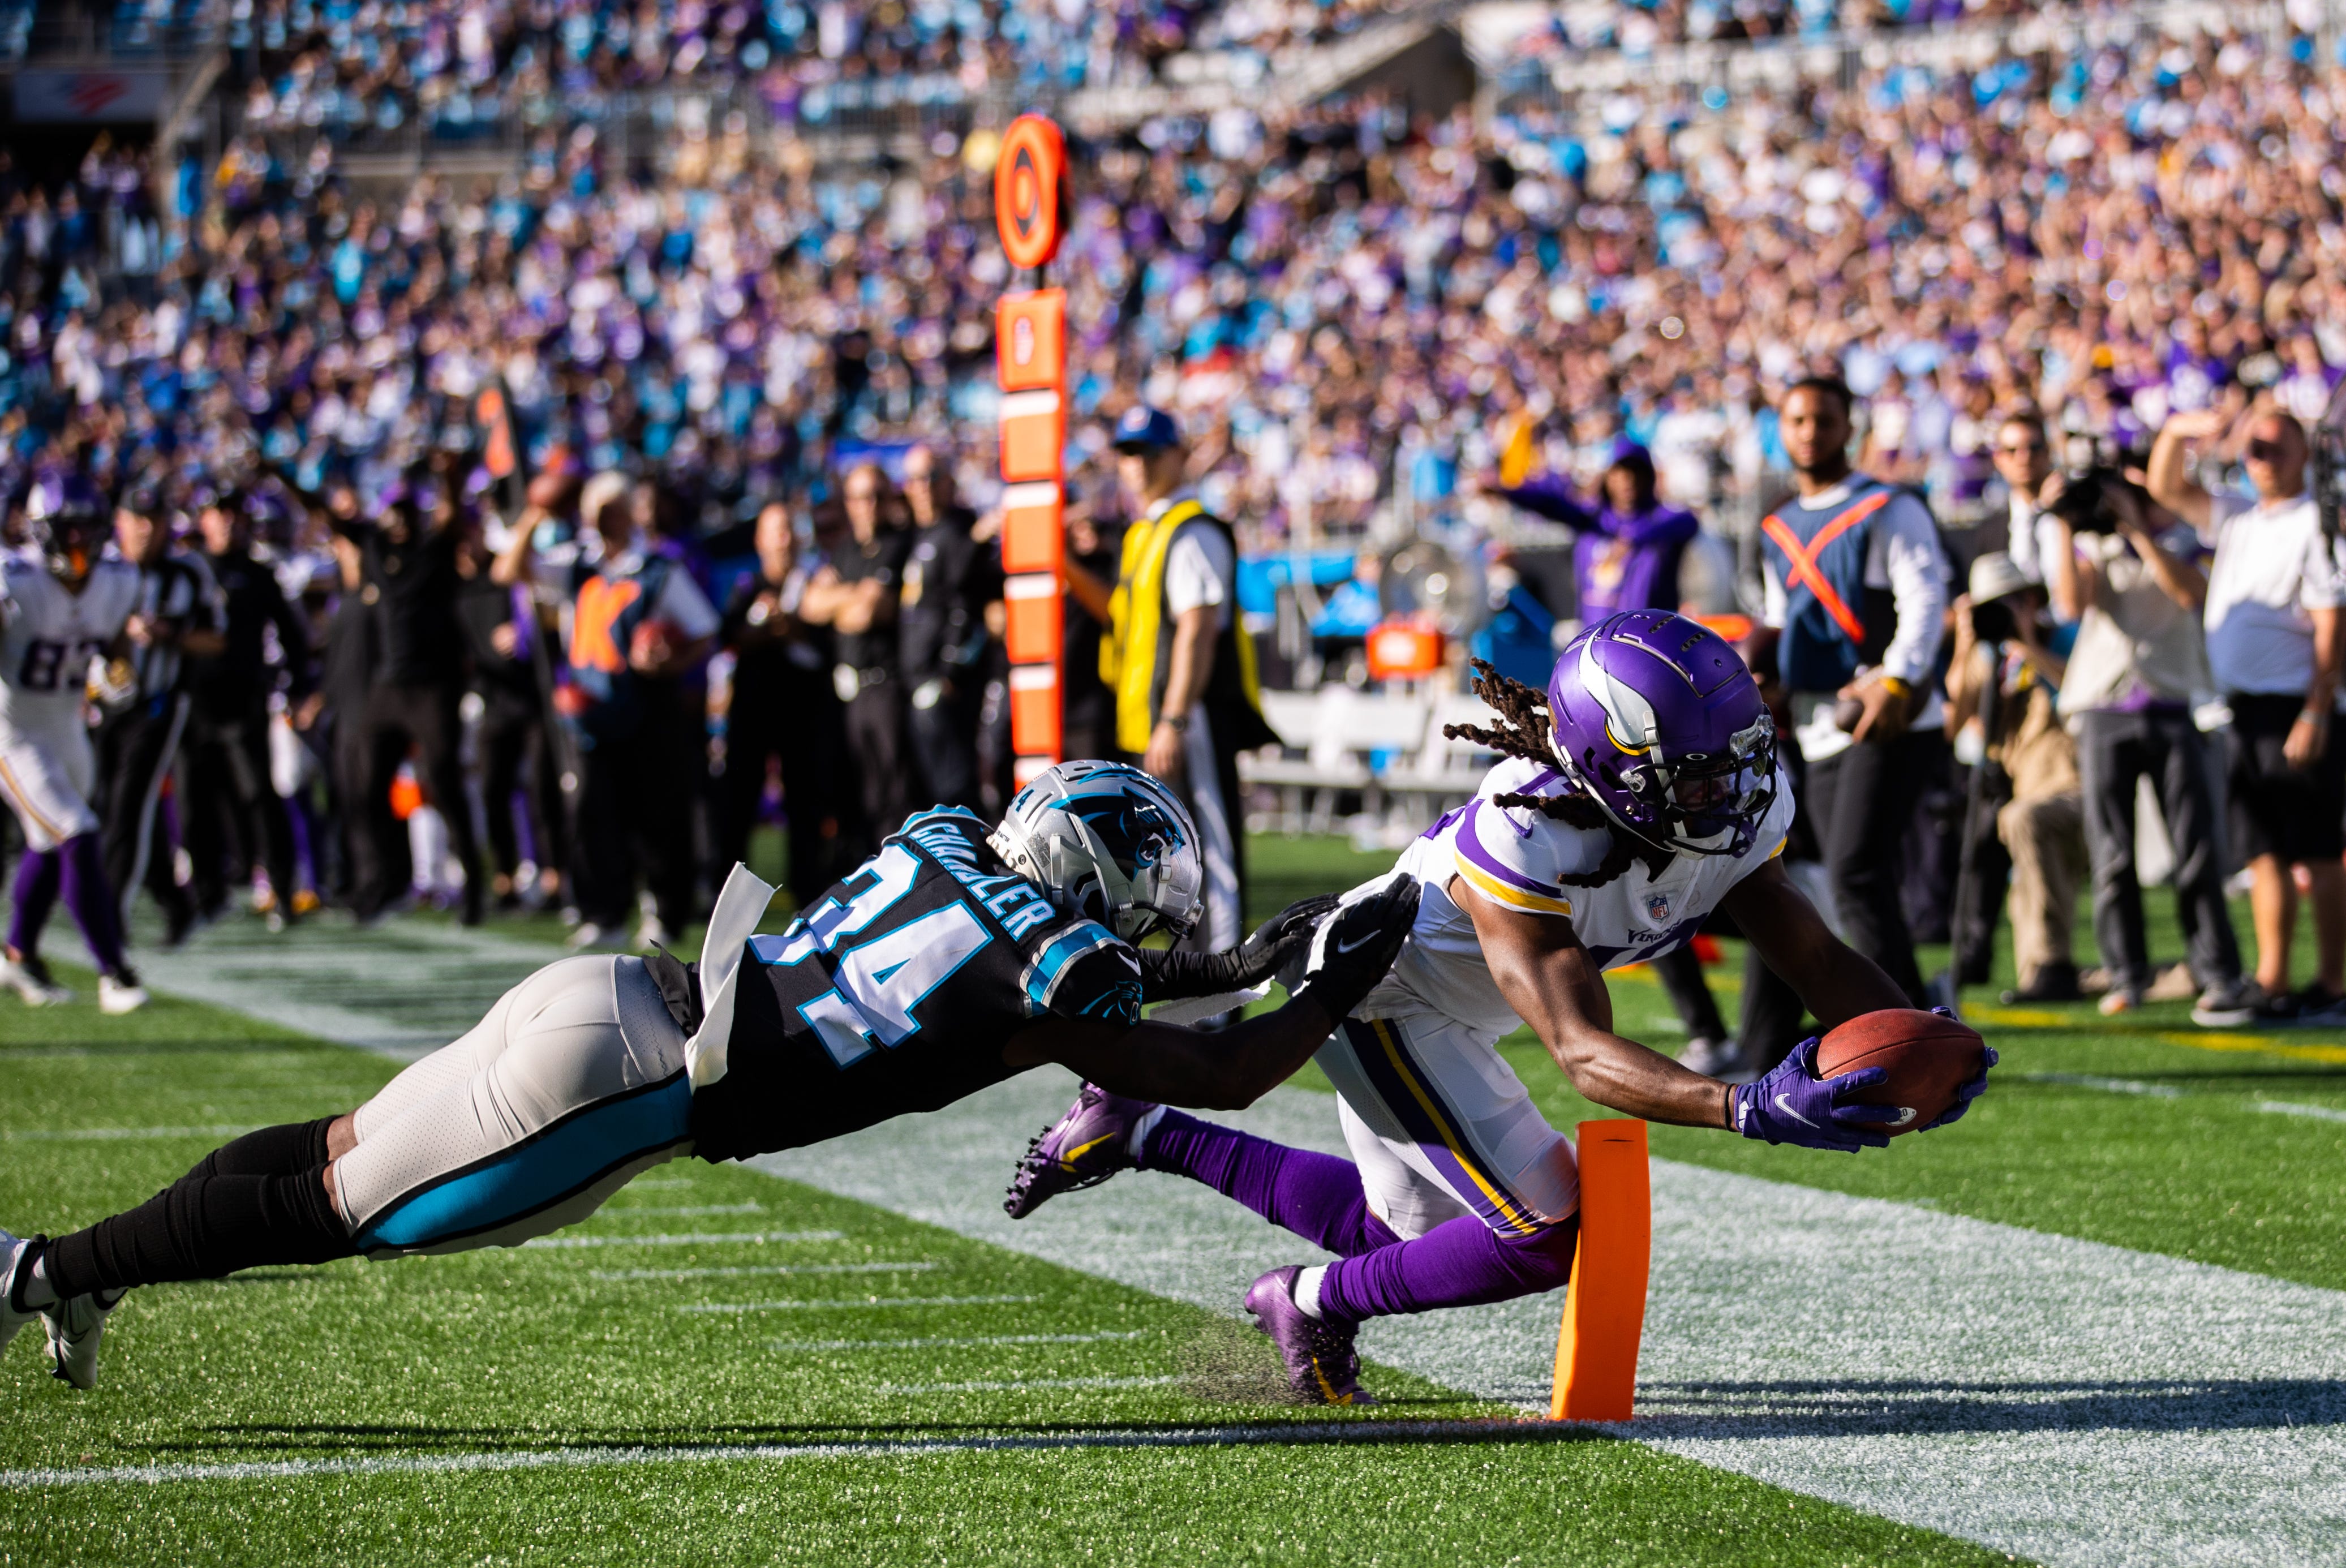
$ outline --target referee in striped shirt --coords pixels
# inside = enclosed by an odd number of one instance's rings
[[[177,758],[190,704],[183,678],[186,658],[216,655],[225,644],[218,588],[201,556],[175,544],[155,490],[142,485],[125,494],[116,509],[113,533],[119,555],[140,569],[140,593],[128,626],[138,693],[128,708],[106,716],[97,733],[102,847],[108,880],[123,901],[125,919],[139,885],[147,886],[166,917],[166,945],[177,945],[195,922],[194,901],[176,881],[173,849],[158,820],[162,789]]]

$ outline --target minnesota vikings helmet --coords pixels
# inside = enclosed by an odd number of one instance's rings
[[[988,841],[1012,871],[1041,885],[1063,911],[1096,920],[1128,942],[1136,942],[1160,928],[1183,935],[1196,923],[1201,909],[1202,861],[1196,828],[1181,801],[1154,777],[1127,764],[1071,760],[1049,767],[1019,791]]]
[[[1556,664],[1548,687],[1554,749],[1566,775],[1584,789],[1620,827],[1658,848],[1683,853],[1739,855],[1748,851],[1776,798],[1776,734],[1773,720],[1745,663],[1720,636],[1689,619],[1658,609],[1614,614],[1574,637]]]
[[[86,579],[99,559],[107,536],[111,518],[104,500],[94,484],[78,473],[60,470],[45,473],[36,479],[25,504],[29,534],[51,575],[76,585]]]

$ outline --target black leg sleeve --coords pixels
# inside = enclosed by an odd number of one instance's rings
[[[260,1128],[233,1140],[209,1154],[180,1179],[183,1183],[214,1176],[290,1175],[317,1168],[328,1162],[327,1134],[335,1117],[328,1117],[307,1123],[287,1124]]]
[[[294,1174],[189,1176],[133,1209],[47,1243],[47,1274],[61,1298],[170,1281],[215,1278],[254,1266],[321,1263],[356,1254],[351,1236],[327,1197],[321,1166]]]

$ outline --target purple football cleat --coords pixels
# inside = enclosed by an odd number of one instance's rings
[[[1312,1319],[1295,1303],[1293,1291],[1301,1266],[1288,1266],[1260,1276],[1248,1290],[1243,1302],[1260,1329],[1271,1339],[1285,1363],[1290,1388],[1308,1402],[1352,1406],[1373,1405],[1377,1400],[1359,1386],[1359,1359],[1355,1345],[1356,1325]]]
[[[1012,1218],[1022,1218],[1058,1194],[1095,1186],[1137,1164],[1128,1150],[1134,1125],[1158,1106],[1151,1103],[1112,1094],[1086,1082],[1071,1109],[1034,1140],[1022,1159],[1003,1206]]]

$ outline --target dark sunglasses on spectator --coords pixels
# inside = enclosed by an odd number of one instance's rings
[[[1997,449],[2000,453],[2014,455],[2030,455],[2041,449],[2041,443],[2032,441],[2016,443],[2000,443]]]
[[[2247,446],[2247,456],[2254,461],[2276,462],[2280,460],[2284,454],[2282,443],[2259,440],[2251,440]]]

